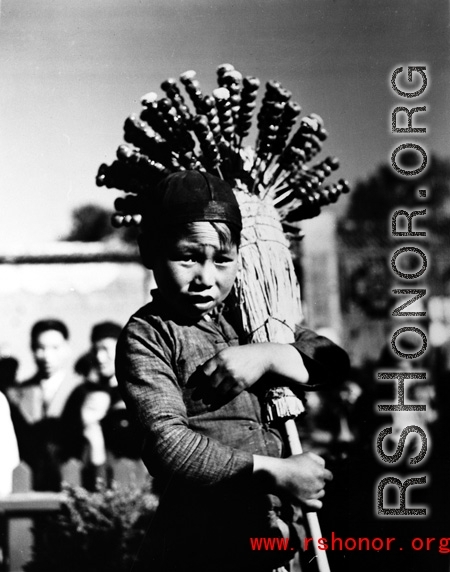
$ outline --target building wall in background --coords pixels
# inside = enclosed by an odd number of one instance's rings
[[[139,262],[97,262],[75,263],[0,263],[0,354],[13,356],[20,361],[19,380],[33,373],[34,365],[29,346],[29,335],[32,325],[38,320],[50,317],[59,318],[67,324],[71,333],[72,356],[74,361],[89,348],[89,338],[92,325],[102,320],[114,320],[123,326],[131,314],[150,299],[151,275]]]
[[[344,330],[342,320],[340,292],[338,258],[335,217],[328,213],[322,213],[318,218],[302,222],[302,229],[304,233],[304,237],[300,243],[302,275],[302,300],[305,317],[305,323],[310,329],[323,331],[326,335],[339,343],[343,343]]]
[[[390,263],[395,247],[389,244],[378,244],[369,237],[358,236],[351,243],[338,236],[335,218],[328,213],[322,213],[319,217],[302,223],[304,237],[298,248],[302,277],[302,302],[306,325],[315,330],[323,330],[325,334],[342,344],[349,353],[353,366],[358,367],[369,361],[377,361],[387,341],[398,327],[407,323],[397,323],[398,318],[392,318],[392,311],[409,298],[404,296],[394,295],[392,290],[398,288],[418,288],[411,281],[399,280],[392,270]],[[419,287],[426,288],[426,296],[417,301],[407,311],[426,311],[426,317],[421,321],[431,347],[450,346],[450,262],[447,245],[430,241],[427,248],[429,262],[426,276]]]

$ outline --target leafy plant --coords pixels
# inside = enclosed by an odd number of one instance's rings
[[[115,485],[109,488],[100,483],[95,492],[89,492],[83,488],[67,485],[64,489],[66,497],[60,512],[54,515],[42,517],[35,521],[33,558],[25,567],[26,572],[125,572],[130,571],[137,557],[140,545],[146,530],[158,504],[157,497],[151,492],[150,488],[126,487]]]

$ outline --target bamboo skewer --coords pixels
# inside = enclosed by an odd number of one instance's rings
[[[294,236],[301,237],[299,221],[319,215],[321,207],[335,202],[340,194],[349,190],[346,181],[324,186],[325,180],[338,166],[337,160],[328,158],[309,167],[308,162],[320,152],[327,133],[319,115],[312,113],[302,118],[295,129],[295,123],[301,112],[301,105],[291,100],[292,94],[277,81],[266,82],[260,110],[255,109],[260,80],[252,76],[243,77],[230,63],[217,66],[217,88],[209,95],[204,94],[194,69],[180,74],[180,83],[187,95],[183,95],[175,79],[169,78],[161,83],[162,98],[155,92],[149,92],[140,99],[143,107],[139,116],[133,115],[126,120],[124,127],[124,138],[129,148],[120,147],[117,161],[110,165],[101,165],[97,177],[98,186],[114,187],[132,194],[149,194],[162,178],[173,172],[188,169],[213,171],[234,186],[274,206],[284,229]],[[133,204],[125,200],[113,217],[114,225],[138,224],[138,213],[129,211],[128,206]],[[256,125],[254,148],[243,146],[243,141],[250,133],[253,121]]]

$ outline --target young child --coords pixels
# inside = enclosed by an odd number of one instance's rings
[[[119,340],[116,357],[116,374],[123,396],[131,413],[136,416],[145,437],[143,460],[160,489],[160,506],[147,538],[145,553],[141,555],[142,570],[157,572],[193,571],[200,572],[270,571],[292,558],[294,551],[251,551],[250,538],[283,536],[290,527],[291,505],[317,510],[321,507],[325,483],[333,477],[320,457],[310,453],[285,458],[283,441],[278,431],[265,425],[262,410],[265,390],[278,382],[299,389],[319,383],[344,379],[349,365],[346,353],[328,340],[302,328],[294,345],[267,343],[240,345],[239,337],[230,320],[225,302],[232,289],[237,270],[241,218],[238,205],[231,188],[226,182],[205,173],[186,171],[170,175],[159,185],[143,218],[140,251],[145,265],[153,270],[157,287],[152,301],[131,317]],[[294,550],[295,541],[292,535],[290,547]]]

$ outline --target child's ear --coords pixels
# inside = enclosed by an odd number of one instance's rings
[[[151,254],[151,249],[149,246],[149,237],[144,234],[140,234],[138,237],[138,243],[141,259],[145,267],[149,269],[153,269],[153,257]]]

